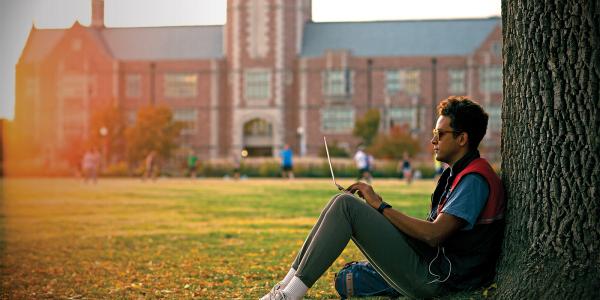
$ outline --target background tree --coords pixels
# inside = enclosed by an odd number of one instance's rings
[[[127,140],[126,149],[129,164],[136,164],[145,158],[151,151],[155,150],[161,158],[166,159],[170,158],[173,150],[177,147],[177,142],[180,132],[183,127],[183,123],[174,121],[171,110],[166,107],[149,106],[140,109],[137,114],[136,121],[133,127],[127,129],[125,135]]]
[[[599,175],[600,153],[599,123],[600,79],[600,2],[595,0],[512,1],[502,0],[504,82],[502,157],[502,177],[506,187],[508,203],[506,229],[502,255],[498,271],[499,299],[600,299],[600,229]]]
[[[330,157],[350,157],[350,153],[345,148],[340,146],[337,141],[332,141],[334,142],[328,142],[328,149]],[[320,148],[318,156],[321,157],[325,158],[327,157],[327,153],[325,148],[324,145]]]
[[[375,109],[369,109],[362,118],[358,118],[355,122],[353,133],[354,136],[361,138],[363,144],[367,146],[371,145],[373,140],[378,132],[380,120],[380,115],[379,110]]]
[[[384,133],[379,133],[375,139],[371,147],[369,147],[368,152],[373,154],[376,158],[397,159],[402,159],[405,151],[412,157],[420,150],[419,142],[411,136],[407,128],[399,126],[394,126],[388,134]]]

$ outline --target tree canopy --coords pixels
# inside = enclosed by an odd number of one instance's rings
[[[375,109],[370,109],[364,114],[362,118],[358,118],[355,122],[353,131],[353,135],[360,138],[363,144],[367,146],[371,145],[379,130],[380,116],[379,110]]]
[[[180,132],[183,127],[182,123],[174,121],[171,110],[169,108],[161,106],[148,106],[142,108],[138,111],[135,124],[126,130],[126,135],[127,143],[126,150],[127,158],[130,163],[135,163],[140,161],[152,151],[156,151],[162,158],[166,159],[170,157],[173,151],[177,146],[177,142]]]
[[[413,156],[420,151],[419,141],[411,136],[411,135],[406,128],[399,126],[394,126],[389,133],[379,133],[368,150],[376,157],[390,159],[401,159],[406,151],[410,156]]]

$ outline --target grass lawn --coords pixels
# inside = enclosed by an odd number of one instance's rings
[[[20,299],[55,298],[86,299],[108,298],[113,299],[191,298],[204,299],[257,299],[269,290],[285,274],[321,209],[336,192],[329,180],[300,179],[292,181],[265,179],[253,179],[238,181],[215,179],[160,179],[155,182],[143,182],[138,179],[101,179],[97,185],[85,184],[74,179],[6,179],[1,181],[2,195],[0,221],[0,275],[1,279],[0,294],[1,298]],[[429,205],[429,196],[435,184],[430,180],[418,181],[409,186],[398,180],[375,180],[375,189],[393,206],[413,216],[424,217]],[[364,259],[352,242],[342,255],[307,294],[308,299],[338,299],[332,284],[335,272],[347,261]],[[342,184],[347,185],[352,181],[342,179]]]

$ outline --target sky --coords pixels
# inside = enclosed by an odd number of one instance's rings
[[[12,119],[14,115],[14,69],[33,23],[38,28],[68,28],[77,20],[83,25],[89,25],[91,17],[91,0],[0,0],[0,118]],[[469,18],[501,16],[501,0],[332,0],[313,0],[313,21],[318,22],[392,20]],[[105,0],[105,26],[110,27],[175,26],[182,25],[205,25],[224,24],[226,19],[226,0]]]

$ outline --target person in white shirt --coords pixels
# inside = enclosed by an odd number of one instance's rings
[[[364,151],[364,146],[360,144],[354,156],[355,163],[358,170],[358,175],[357,180],[364,180],[368,183],[370,183],[372,178],[370,171],[369,159],[369,155]]]

